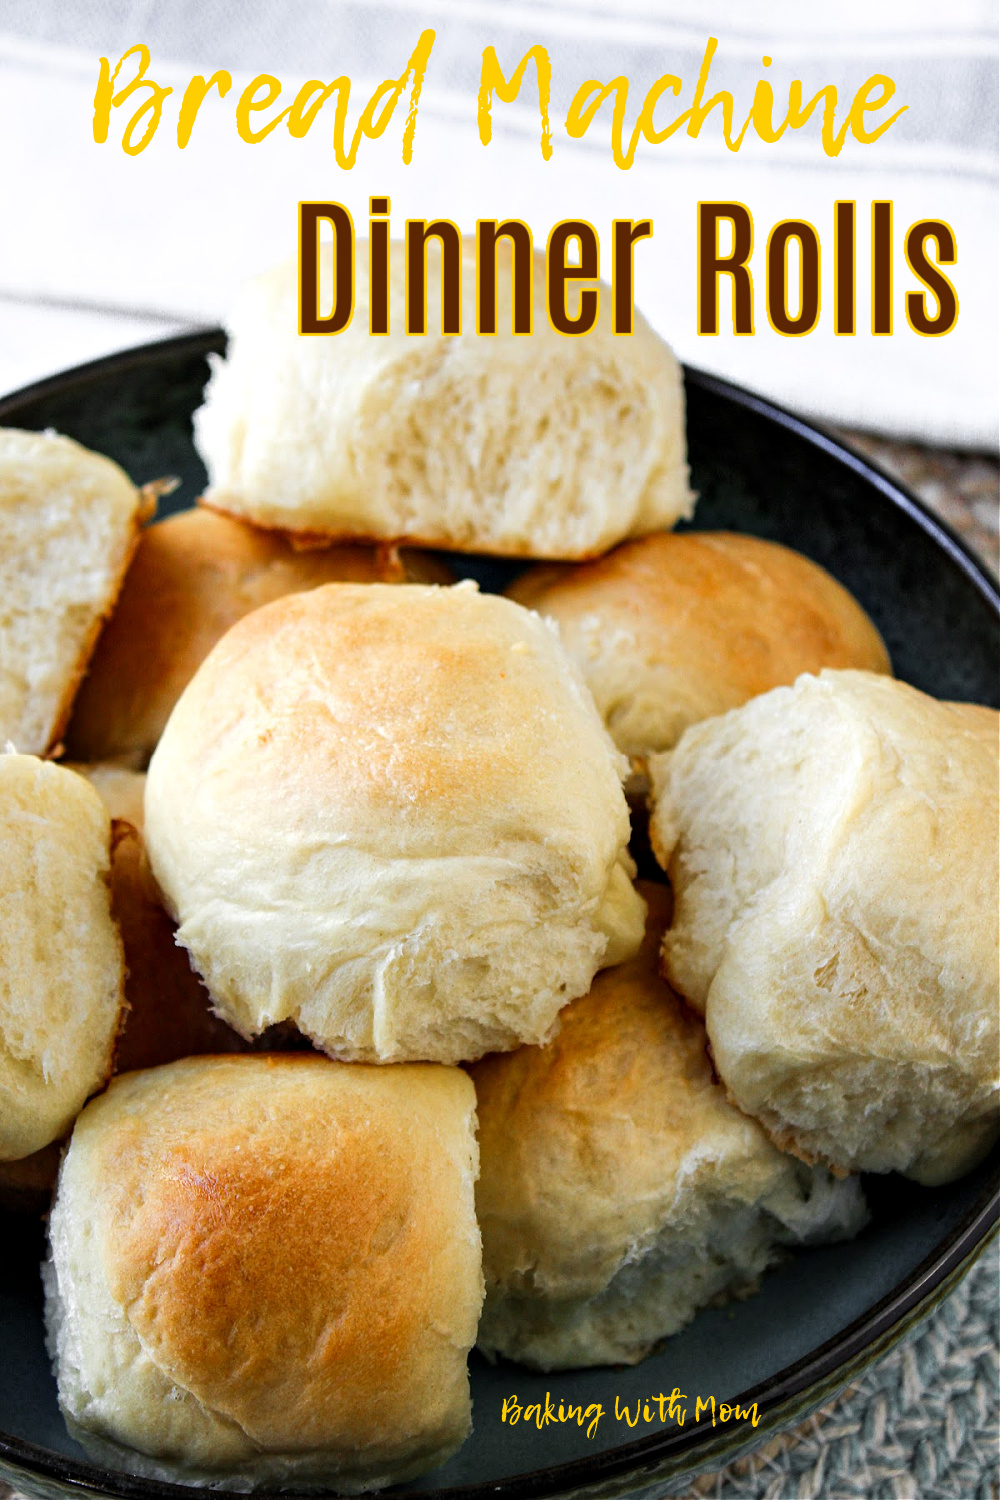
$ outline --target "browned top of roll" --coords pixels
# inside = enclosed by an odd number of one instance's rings
[[[75,1319],[79,1364],[61,1371],[61,1395],[70,1410],[87,1405],[75,1386],[104,1357],[92,1340],[117,1340],[121,1372],[113,1405],[117,1438],[147,1451],[167,1453],[178,1439],[177,1401],[150,1402],[128,1356],[134,1340],[185,1402],[194,1397],[206,1422],[218,1425],[220,1444],[235,1422],[247,1441],[246,1472],[254,1455],[327,1453],[353,1474],[389,1472],[426,1446],[457,1442],[469,1425],[466,1355],[474,1339],[481,1295],[479,1238],[473,1213],[474,1089],[461,1071],[427,1064],[386,1068],[337,1064],[314,1056],[200,1058],[118,1077],[78,1122],[62,1176],[53,1224],[53,1245],[65,1318]],[[77,1304],[69,1283],[85,1275],[93,1299],[110,1298],[104,1320]]]
[[[815,562],[779,544],[734,532],[659,533],[622,545],[602,559],[576,566],[550,565],[532,569],[510,588],[509,597],[558,621],[564,645],[581,668],[619,749],[638,757],[671,747],[690,724],[737,706],[757,695],[824,667],[891,671],[889,657],[877,629],[850,593]]]
[[[264,603],[330,582],[451,582],[451,575],[435,558],[388,547],[346,546],[296,549],[283,533],[266,531],[199,507],[167,518],[144,531],[113,614],[102,632],[87,675],[78,693],[66,739],[72,756],[88,761],[127,756],[140,766],[149,758],[177,698],[211,648],[235,622]]]

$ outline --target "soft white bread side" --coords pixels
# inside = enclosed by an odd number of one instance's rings
[[[707,1061],[705,1028],[656,974],[658,950],[670,903],[667,888],[642,883],[650,914],[645,945],[636,959],[598,975],[590,993],[565,1009],[557,1036],[547,1046],[484,1059],[471,1070],[477,1088],[481,1158],[476,1207],[482,1231],[486,1296],[478,1340],[480,1347],[544,1370],[610,1363],[635,1363],[711,1301],[752,1291],[764,1269],[781,1255],[782,1245],[850,1237],[865,1221],[864,1201],[856,1181],[837,1182],[821,1169],[810,1169],[775,1149],[759,1126],[729,1104]]]
[[[294,259],[247,285],[232,314],[228,358],[217,362],[195,425],[196,442],[210,472],[207,503],[261,525],[340,538],[407,539],[444,548],[538,557],[576,558],[600,554],[621,539],[669,526],[692,509],[685,455],[683,388],[680,367],[668,347],[637,314],[632,337],[613,336],[611,289],[602,286],[598,325],[584,337],[563,337],[548,322],[544,255],[534,255],[532,335],[511,334],[511,262],[506,240],[498,248],[498,335],[477,337],[475,250],[468,241],[463,248],[463,335],[442,338],[437,241],[428,248],[427,335],[405,334],[403,245],[392,245],[391,334],[382,338],[369,335],[368,278],[359,275],[352,323],[337,336],[298,336],[298,264]],[[324,279],[320,305],[332,306],[332,284]],[[332,277],[331,254],[320,255],[323,277]],[[357,263],[366,264],[366,244],[358,242]]]
[[[650,835],[676,893],[676,920],[664,940],[665,975],[704,1014],[716,1067],[735,1102],[763,1123],[780,1145],[847,1170],[899,1171],[929,1184],[951,1180],[977,1163],[1000,1131],[998,988],[998,716],[986,734],[986,710],[944,704],[891,679],[860,672],[822,672],[688,730],[674,751],[651,761],[654,803]]]
[[[656,534],[622,546],[604,558],[575,566],[545,565],[528,571],[508,591],[508,596],[558,622],[562,644],[580,668],[616,744],[627,756],[642,757],[669,749],[689,725],[742,704],[751,697],[825,667],[891,671],[887,650],[873,624],[848,591],[809,558],[778,544],[733,532]]]
[[[9,740],[21,752],[43,754],[55,744],[69,715],[74,694],[94,646],[101,623],[112,608],[137,540],[142,508],[141,495],[121,469],[111,461],[53,433],[0,429],[0,745]]]
[[[464,583],[453,588],[333,584],[267,605],[238,622],[211,653],[180,698],[149,766],[145,802],[146,841],[153,873],[219,1012],[247,1036],[289,1018],[322,1049],[343,1059],[461,1061],[549,1036],[561,1006],[587,989],[597,968],[635,953],[642,938],[643,906],[631,883],[628,814],[619,779],[624,766],[549,626],[517,605]]]
[[[968,730],[980,736],[994,752],[1000,756],[1000,717],[996,710],[980,704],[951,702],[948,705],[961,719]]]
[[[287,594],[334,581],[369,582],[451,582],[449,572],[432,556],[393,549],[351,546],[296,550],[286,536],[256,528],[202,508],[179,513],[144,529],[112,617],[107,621],[76,699],[65,737],[70,754],[87,761],[126,756],[145,766],[179,695],[211,648],[234,623],[255,608]]]
[[[34,757],[10,753],[0,755],[0,990],[0,1160],[25,1158],[66,1133],[85,1101],[108,1078],[124,1000],[124,970],[121,939],[111,914],[109,884],[111,821],[97,793],[79,775]]]
[[[119,1077],[78,1119],[63,1167],[50,1223],[51,1258],[46,1270],[47,1324],[62,1408],[71,1431],[95,1456],[136,1474],[234,1488],[318,1485],[341,1492],[360,1492],[410,1478],[440,1464],[463,1440],[471,1427],[467,1364],[482,1298],[480,1238],[474,1215],[475,1143],[474,1090],[460,1070],[421,1064],[385,1069],[340,1065],[312,1055],[196,1059]]]

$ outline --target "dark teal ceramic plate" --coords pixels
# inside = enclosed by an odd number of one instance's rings
[[[631,1493],[720,1464],[782,1426],[788,1426],[856,1375],[941,1298],[977,1254],[1000,1215],[1000,1153],[959,1183],[925,1190],[894,1177],[867,1180],[873,1223],[855,1243],[806,1252],[766,1277],[760,1295],[731,1307],[710,1309],[640,1366],[538,1376],[510,1364],[471,1359],[475,1432],[457,1456],[404,1493],[476,1500]],[[822,564],[847,586],[870,613],[887,641],[898,676],[940,697],[997,704],[1000,657],[1000,592],[958,539],[900,486],[836,441],[767,402],[697,371],[687,372],[689,443],[699,528],[733,528],[788,543]],[[31,428],[53,427],[116,459],[139,483],[170,473],[183,480],[164,510],[191,505],[205,477],[191,442],[191,418],[207,375],[206,353],[223,348],[223,335],[212,331],[135,350],[57,377],[0,401],[0,423]],[[44,1348],[39,1273],[43,1234],[32,1221],[0,1217],[0,1478],[38,1496],[96,1493],[132,1500],[185,1500],[189,1488],[143,1481],[90,1462],[64,1429]],[[545,1412],[547,1395],[557,1417],[560,1404],[602,1409],[596,1423],[503,1421],[504,1400]],[[489,559],[451,558],[452,565],[488,587],[502,587],[516,569]],[[656,1399],[678,1391],[683,1425]],[[721,1417],[723,1403],[752,1415]]]

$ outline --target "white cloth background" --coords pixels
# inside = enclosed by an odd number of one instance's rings
[[[997,311],[997,38],[994,0],[845,0],[820,6],[797,0],[521,0],[304,0],[222,4],[215,0],[0,0],[0,195],[7,211],[0,241],[0,389],[8,389],[71,363],[199,323],[223,320],[236,281],[294,251],[298,200],[335,198],[365,224],[370,193],[389,193],[397,232],[407,216],[448,216],[470,230],[478,216],[520,216],[541,243],[559,218],[584,216],[598,228],[609,273],[611,218],[653,216],[656,235],[636,253],[637,303],[683,357],[823,419],[951,446],[995,448]],[[822,154],[818,119],[770,146],[749,137],[737,156],[723,146],[716,110],[695,141],[680,133],[662,146],[641,145],[631,171],[614,166],[609,144],[610,103],[580,143],[561,129],[572,93],[587,78],[630,78],[629,126],[649,84],[666,71],[684,78],[677,111],[690,103],[707,36],[720,38],[710,86],[734,92],[736,122],[744,120],[767,53],[779,119],[790,79],[802,78],[807,100],[823,83],[837,83],[843,108],[870,73],[889,72],[908,111],[877,144],[862,146],[850,138],[837,159]],[[324,115],[301,141],[280,127],[259,146],[238,139],[234,117],[239,90],[259,71],[275,73],[284,85],[281,108],[305,78],[352,77],[351,123],[377,81],[400,74],[423,26],[438,31],[419,109],[413,163],[401,164],[402,105],[381,141],[364,141],[353,171],[337,167]],[[755,223],[756,335],[745,339],[723,334],[699,339],[695,323],[695,210],[703,198],[735,198],[751,207]],[[763,307],[763,250],[770,225],[790,216],[814,223],[823,244],[823,315],[815,333],[784,339],[768,328]],[[902,255],[902,232],[916,218],[946,219],[958,238],[959,325],[943,339],[920,338],[906,326],[901,293],[915,284]],[[95,145],[90,127],[100,54],[116,60],[138,40],[152,50],[151,76],[174,87],[156,138],[140,156],[127,157],[118,143],[130,105],[114,113],[108,143]],[[547,47],[553,68],[554,156],[542,161],[533,69],[515,106],[494,102],[494,141],[484,148],[476,131],[476,98],[483,47],[493,44],[507,73],[534,42]],[[876,339],[868,331],[868,204],[877,197],[895,201],[895,335]],[[832,206],[839,197],[858,201],[858,335],[832,335]],[[176,112],[188,78],[220,67],[234,74],[228,99],[208,98],[186,151],[175,146]]]

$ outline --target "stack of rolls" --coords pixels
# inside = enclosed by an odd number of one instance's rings
[[[794,1246],[849,1239],[867,1222],[859,1172],[899,1171],[933,1184],[967,1171],[997,1139],[996,844],[980,833],[996,795],[997,713],[979,706],[939,704],[895,679],[879,632],[853,597],[813,560],[758,537],[668,529],[691,514],[680,367],[641,317],[631,339],[612,336],[609,293],[586,347],[551,330],[539,301],[532,336],[442,337],[432,274],[427,336],[368,336],[365,306],[337,339],[298,337],[294,263],[247,289],[195,425],[210,481],[200,506],[137,530],[148,502],[113,465],[53,435],[0,434],[0,512],[16,608],[0,618],[0,726],[14,749],[0,760],[0,823],[14,855],[0,875],[0,923],[24,940],[0,945],[0,1194],[36,1199],[60,1163],[45,1277],[50,1346],[66,1423],[89,1452],[135,1474],[231,1488],[319,1485],[358,1493],[412,1478],[445,1461],[470,1432],[469,1349],[546,1370],[640,1361],[711,1301],[745,1294]],[[455,579],[464,551],[530,561],[504,597]],[[71,607],[67,556],[86,533],[95,551],[87,599]],[[647,796],[659,880],[636,881]],[[511,262],[500,255],[500,305],[511,300]]]

